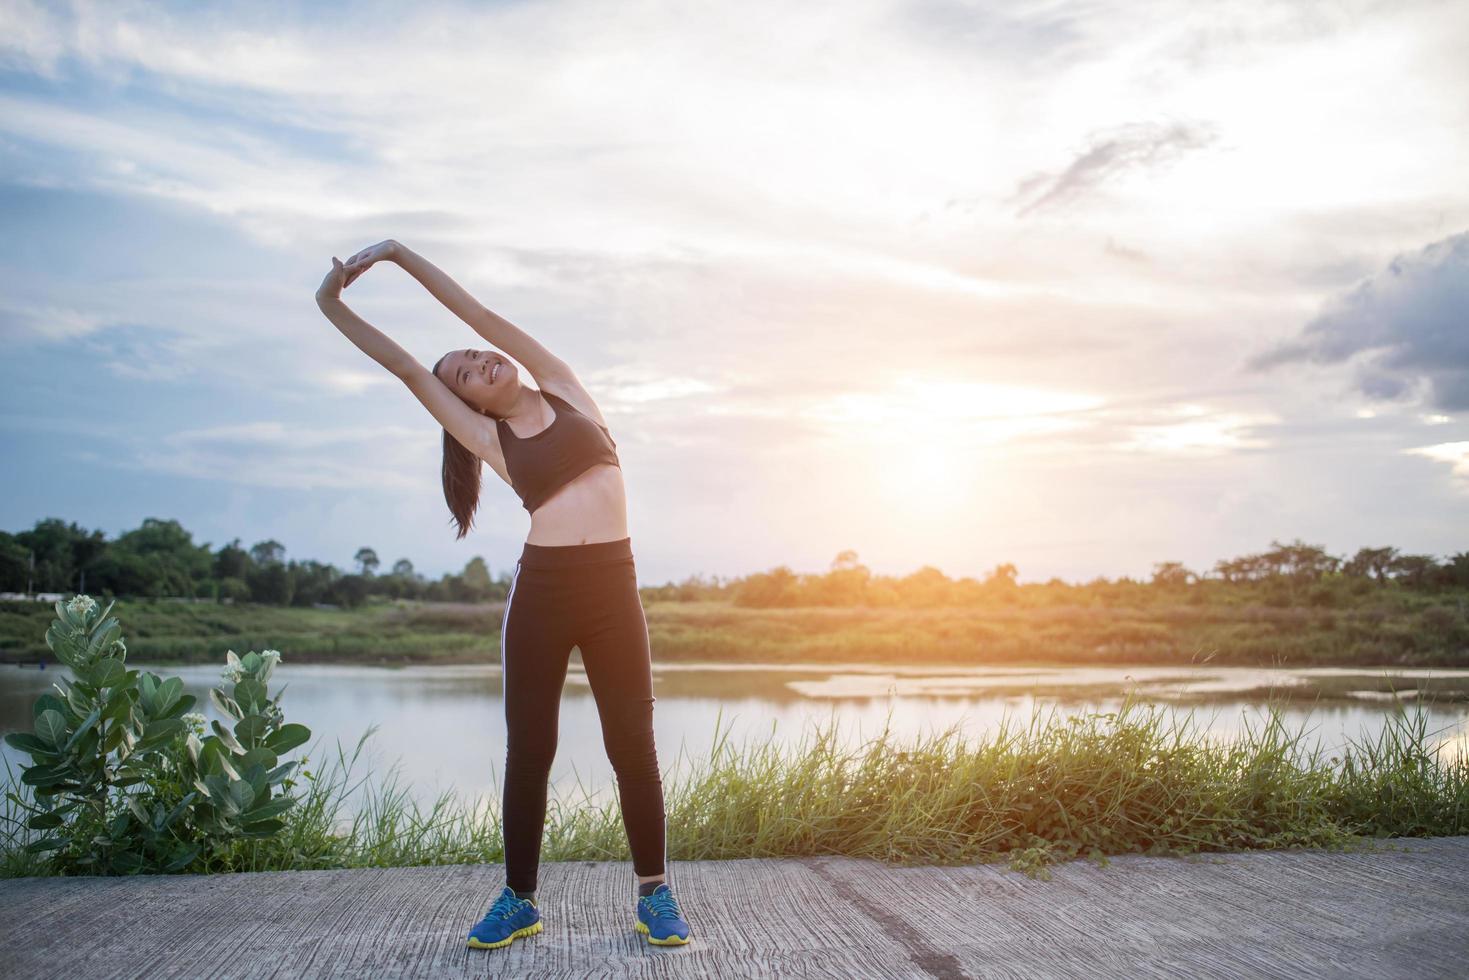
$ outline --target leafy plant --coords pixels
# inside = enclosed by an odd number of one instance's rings
[[[230,687],[211,690],[211,698],[232,724],[212,723],[213,732],[202,738],[204,715],[190,712],[196,698],[183,692],[182,679],[128,669],[120,622],[85,594],[55,605],[56,617],[46,634],[46,643],[72,674],[34,702],[34,732],[7,735],[7,743],[31,756],[33,765],[23,767],[21,783],[32,791],[30,801],[11,791],[8,798],[27,815],[26,828],[43,834],[25,845],[28,852],[48,855],[56,872],[114,874],[185,871],[236,839],[268,837],[283,828],[281,817],[294,803],[289,776],[296,762],[280,763],[280,756],[310,739],[308,728],[287,723],[265,686],[280,658],[279,652],[249,653],[242,659],[229,651],[225,675]]]

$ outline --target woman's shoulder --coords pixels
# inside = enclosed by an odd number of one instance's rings
[[[590,419],[603,429],[607,428],[605,421],[595,403],[587,392],[578,386],[573,391],[569,386],[563,387],[561,391],[554,390],[553,386],[543,383],[539,389],[543,397],[554,402],[552,406],[558,409],[568,407],[577,413]]]

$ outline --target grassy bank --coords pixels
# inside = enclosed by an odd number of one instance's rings
[[[831,728],[811,728],[799,745],[721,743],[668,786],[668,856],[674,860],[847,855],[907,863],[955,863],[1006,859],[1012,866],[1040,874],[1051,861],[1127,853],[1165,854],[1303,846],[1344,847],[1372,837],[1469,834],[1469,758],[1437,756],[1423,711],[1399,713],[1379,736],[1328,758],[1300,747],[1306,727],[1291,733],[1273,705],[1269,720],[1237,742],[1219,743],[1150,705],[1129,701],[1118,712],[1066,719],[1045,712],[976,742],[952,732],[905,744],[885,736],[858,747],[842,748]],[[504,860],[496,799],[467,802],[447,794],[422,808],[391,774],[378,780],[356,770],[362,743],[308,764],[305,796],[278,839],[235,843],[193,870],[236,871],[499,862]],[[552,800],[543,853],[547,860],[627,859],[626,842],[615,800]],[[45,862],[24,852],[13,809],[0,815],[0,875],[45,874]]]
[[[645,605],[655,659],[667,661],[963,663],[1329,665],[1469,666],[1469,622],[1455,607],[1404,602],[1340,609],[1254,605],[1110,607],[856,608],[754,609],[723,602],[650,601]],[[290,662],[419,663],[481,663],[497,660],[502,605],[397,601],[348,610],[124,599],[116,608],[127,627],[130,656],[139,663],[220,662],[226,650],[280,649]],[[0,662],[32,662],[49,654],[42,640],[53,611],[44,603],[0,602]]]

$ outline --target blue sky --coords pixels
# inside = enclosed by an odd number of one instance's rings
[[[177,518],[203,542],[282,540],[291,555],[347,566],[362,544],[435,576],[481,554],[496,572],[513,563],[529,520],[488,469],[476,531],[456,543],[439,485],[439,428],[408,391],[347,342],[318,312],[312,296],[330,261],[389,236],[409,244],[576,367],[617,433],[630,497],[630,526],[644,582],[790,566],[817,571],[847,547],[880,572],[905,573],[927,563],[959,576],[1014,561],[1024,580],[1144,574],[1165,558],[1197,567],[1298,536],[1340,552],[1382,543],[1440,555],[1469,548],[1469,73],[1469,9],[1462,4],[895,3],[688,5],[571,3],[369,5],[0,3],[0,524],[12,532],[54,515],[115,535],[151,516]],[[374,268],[346,298],[424,363],[480,340],[399,269]]]

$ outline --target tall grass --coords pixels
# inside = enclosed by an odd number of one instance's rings
[[[1194,730],[1193,719],[1129,697],[1118,711],[1057,719],[1054,708],[1017,724],[1007,717],[994,735],[971,741],[954,729],[901,743],[886,731],[862,744],[844,744],[836,722],[813,725],[795,745],[755,740],[733,745],[724,732],[704,758],[687,761],[666,785],[669,858],[678,860],[849,855],[902,863],[964,863],[1005,859],[1014,867],[1043,876],[1054,861],[1128,853],[1168,854],[1262,848],[1355,846],[1373,837],[1469,834],[1469,757],[1439,758],[1422,705],[1392,714],[1375,740],[1350,742],[1337,756],[1302,747],[1306,729],[1287,731],[1278,702],[1268,704],[1268,718],[1236,741],[1216,739]],[[392,769],[377,779],[358,771],[368,732],[350,751],[341,747],[323,764],[309,765],[302,800],[279,839],[239,842],[210,858],[206,870],[225,871],[478,863],[504,860],[497,800],[464,801],[449,793],[420,806]],[[581,792],[550,804],[543,853],[545,860],[626,860],[626,842],[615,797]],[[44,874],[44,867],[19,852],[20,835],[8,825],[0,874]]]

